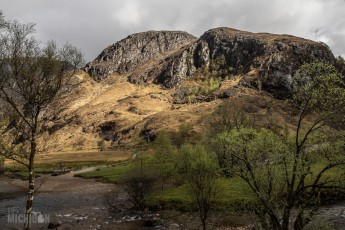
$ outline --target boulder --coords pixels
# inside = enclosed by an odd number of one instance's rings
[[[60,221],[52,221],[54,222],[50,222],[48,226],[48,229],[55,229],[61,226],[62,222]]]
[[[152,218],[148,218],[144,220],[144,226],[147,228],[154,228],[163,227],[164,225],[164,220],[161,219],[156,217],[150,217]]]

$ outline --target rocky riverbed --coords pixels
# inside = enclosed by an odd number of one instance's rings
[[[70,173],[64,175],[56,176],[47,176],[36,179],[36,186],[39,187],[34,200],[34,211],[43,216],[33,225],[34,229],[47,229],[49,223],[55,222],[61,224],[59,229],[134,229],[141,223],[132,222],[123,222],[115,219],[109,214],[106,199],[107,195],[113,192],[117,189],[114,185],[97,182],[93,180],[85,180],[73,176],[77,173],[94,170],[94,168],[90,168]],[[0,181],[0,217],[1,229],[22,229],[22,223],[7,223],[10,222],[22,222],[20,215],[24,213],[25,195],[27,182],[19,180],[13,180],[2,178]]]

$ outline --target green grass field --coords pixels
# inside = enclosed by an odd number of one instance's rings
[[[122,178],[125,175],[131,170],[132,166],[128,163],[124,162],[126,163],[116,165],[116,166],[101,167],[94,171],[77,174],[76,176],[86,179],[96,179],[103,182],[112,183],[118,183]]]
[[[217,210],[228,210],[245,209],[248,204],[253,204],[256,200],[254,195],[246,184],[239,178],[233,178],[229,179],[223,178],[219,178],[218,183],[220,192],[219,197],[219,201],[217,205]],[[149,196],[147,202],[150,207],[156,209],[175,209],[183,211],[188,211],[195,210],[189,190],[187,185],[174,186],[171,183],[162,190],[158,188]],[[127,162],[113,166],[107,167],[101,167],[94,171],[78,174],[76,176],[88,179],[96,179],[100,181],[111,183],[119,183],[124,176],[133,168],[131,164]]]
[[[227,210],[233,211],[240,210],[244,210],[256,203],[256,198],[255,196],[249,187],[243,180],[238,177],[232,178],[222,178],[218,179],[219,198],[215,209],[220,211]],[[147,203],[150,208],[155,209],[174,209],[184,211],[189,211],[196,210],[196,208],[192,201],[189,190],[188,185],[185,184],[177,186],[174,185],[174,181],[169,182],[162,191],[158,186],[153,193],[148,198]],[[94,171],[78,174],[77,176],[87,179],[96,179],[105,182],[118,184],[125,175],[127,175],[133,169],[133,165],[129,161],[112,166],[102,167]],[[335,169],[326,174],[328,177],[332,177],[336,176],[337,172]],[[321,163],[313,166],[314,170],[320,170],[322,167]]]
[[[61,167],[75,170],[87,167],[102,165],[116,164],[119,162],[125,161],[132,155],[132,151],[112,151],[92,152],[88,152],[80,151],[78,152],[61,152],[38,155],[35,165],[35,169],[36,177],[42,174],[48,174],[53,172]],[[28,171],[26,167],[22,165],[9,160],[5,161],[5,169],[9,174],[10,177],[14,178],[18,178],[24,180],[28,179]]]
[[[248,205],[252,205],[256,202],[256,198],[247,185],[239,178],[234,178],[228,179],[224,178],[220,178],[217,182],[219,187],[219,191],[218,201],[215,206],[215,210],[223,211],[226,210],[242,210],[248,208]],[[155,208],[170,209],[175,209],[185,211],[195,211],[196,209],[189,191],[188,185],[185,184],[180,186],[157,191],[152,194],[148,199],[148,205]]]

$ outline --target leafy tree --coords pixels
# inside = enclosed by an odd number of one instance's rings
[[[233,174],[238,176],[246,182],[257,196],[261,204],[265,207],[264,215],[269,215],[272,224],[270,227],[266,222],[266,218],[263,218],[263,227],[268,228],[277,229],[275,225],[279,224],[279,218],[275,214],[280,208],[281,203],[279,199],[280,195],[284,191],[284,186],[281,186],[284,164],[279,164],[283,156],[288,156],[288,149],[284,142],[276,135],[270,131],[266,130],[260,130],[259,132],[250,128],[240,128],[238,129],[233,129],[229,131],[225,131],[217,136],[216,142],[220,143],[224,146],[226,155],[221,157],[223,158],[222,166]]]
[[[154,150],[155,152],[153,158],[153,162],[158,172],[160,180],[161,185],[161,189],[163,190],[166,180],[170,178],[172,176],[173,168],[173,161],[175,153],[175,149],[167,133],[163,131],[159,133],[154,143]]]
[[[291,228],[290,223],[292,222],[296,230],[302,229],[308,224],[318,208],[320,202],[319,195],[322,190],[343,188],[345,159],[344,152],[344,137],[341,132],[330,131],[327,125],[339,124],[344,121],[345,109],[345,91],[343,79],[332,66],[321,63],[310,63],[302,66],[296,74],[292,85],[293,93],[293,101],[299,111],[297,116],[295,133],[289,137],[284,138],[267,130],[257,130],[246,128],[235,129],[224,131],[218,135],[215,141],[223,144],[225,155],[223,167],[229,167],[248,184],[256,195],[261,205],[261,210],[260,214],[263,225],[266,229],[273,229],[286,230]],[[332,172],[338,176],[331,178],[327,176]],[[230,164],[227,162],[236,160],[236,164]],[[291,215],[294,210],[295,215]]]
[[[70,80],[74,74],[76,69],[83,61],[83,55],[78,49],[68,44],[60,48],[52,41],[48,42],[42,49],[39,43],[32,35],[35,30],[34,24],[23,24],[17,21],[6,22],[0,34],[0,100],[5,104],[8,123],[7,127],[3,133],[3,140],[0,144],[0,151],[1,155],[16,162],[26,166],[29,172],[29,190],[26,203],[26,208],[27,222],[25,228],[30,230],[32,208],[35,188],[34,184],[35,162],[35,158],[38,152],[38,139],[44,131],[42,127],[43,121],[49,120],[49,109],[51,109],[57,99],[71,89]]]
[[[205,147],[201,145],[197,145],[193,146],[188,144],[182,146],[180,150],[179,155],[176,160],[176,165],[177,171],[188,183],[190,187],[191,194],[196,203],[198,207],[199,213],[199,217],[202,223],[202,228],[206,230],[206,221],[209,213],[218,198],[219,191],[216,180],[218,176],[218,165],[216,160],[216,156],[214,153],[207,151]]]
[[[244,105],[235,101],[225,101],[215,110],[211,117],[208,121],[208,127],[209,131],[207,134],[209,142],[210,147],[216,152],[221,170],[223,174],[228,177],[233,177],[233,172],[232,167],[237,161],[231,157],[227,156],[227,150],[226,145],[228,144],[221,141],[213,141],[213,138],[218,134],[230,130],[235,129],[239,130],[239,129],[244,127],[253,128],[256,126],[255,122],[255,117],[250,115],[246,114]]]

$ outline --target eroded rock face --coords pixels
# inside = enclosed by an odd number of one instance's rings
[[[139,33],[131,35],[124,39],[106,48],[94,61],[87,64],[85,70],[96,80],[100,80],[116,73],[119,74],[129,73],[149,61],[157,59],[163,56],[163,55],[195,40],[195,37],[185,32],[175,31],[150,31],[148,32]]]
[[[94,62],[88,64],[86,69],[95,79],[99,80],[113,73],[130,73],[128,79],[132,83],[139,84],[147,82],[154,82],[168,88],[176,87],[185,80],[193,77],[198,69],[203,69],[209,71],[218,71],[220,77],[235,75],[242,75],[241,85],[258,88],[270,92],[278,98],[285,98],[289,96],[292,77],[302,64],[316,61],[320,61],[335,64],[336,60],[329,48],[325,44],[288,35],[279,35],[264,33],[251,33],[228,28],[216,28],[206,32],[197,40],[189,34],[181,32],[150,32],[133,35],[104,50]]]
[[[154,78],[154,82],[158,84],[162,84],[164,86],[168,88],[172,88],[180,84],[184,80],[193,76],[197,68],[194,62],[194,53],[196,49],[196,44],[192,44],[184,48],[175,53],[167,58],[160,68],[156,76],[149,76],[149,78]]]
[[[219,28],[210,30],[203,34],[197,42],[184,50],[181,54],[175,57],[170,60],[155,81],[163,84],[167,87],[171,87],[191,76],[196,69],[201,68],[214,68],[214,63],[217,63],[218,71],[223,69],[234,75],[242,74],[243,78],[240,83],[245,86],[254,87],[268,91],[278,98],[287,98],[290,94],[290,88],[292,77],[302,64],[317,61],[326,62],[331,64],[335,64],[335,58],[327,45],[309,40],[288,35],[277,35],[265,33],[251,33],[228,28]],[[220,64],[218,60],[223,60]],[[186,51],[189,54],[185,55]]]
[[[224,54],[227,66],[234,68],[236,74],[243,74],[244,77],[241,82],[242,85],[263,89],[270,92],[275,96],[279,98],[284,98],[289,96],[292,77],[302,64],[317,61],[326,62],[331,64],[335,64],[335,58],[327,45],[309,40],[288,35],[278,35],[263,33],[252,33],[235,30],[227,28],[218,28],[207,32],[200,38],[207,41],[211,51],[211,59]]]

